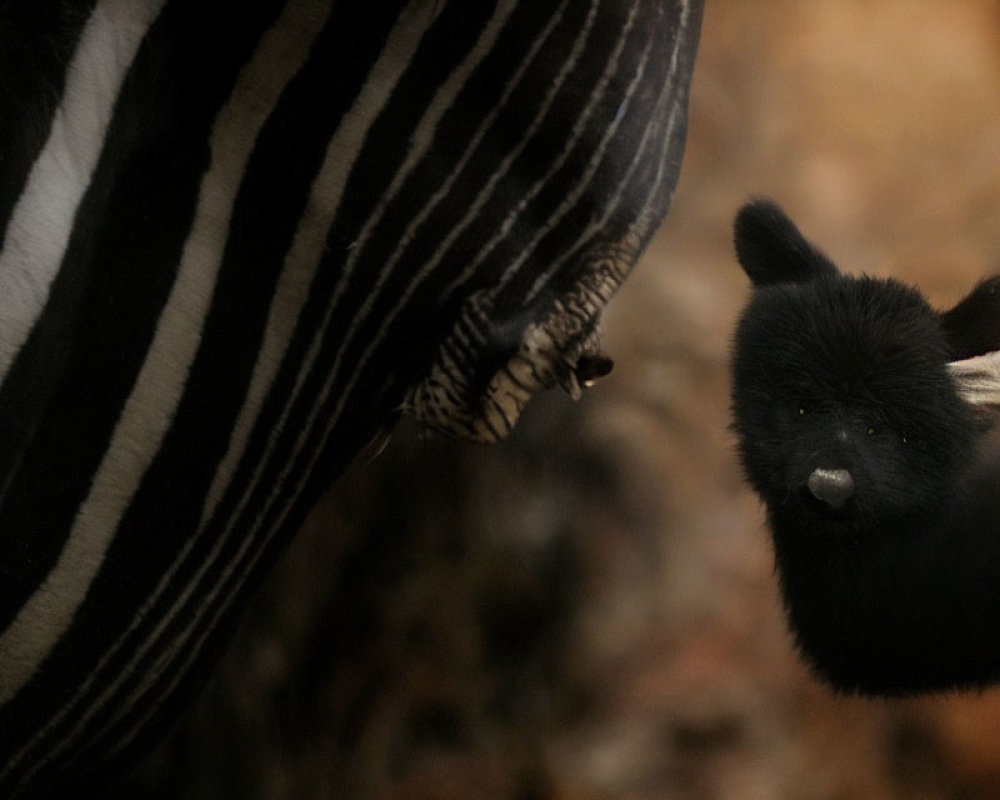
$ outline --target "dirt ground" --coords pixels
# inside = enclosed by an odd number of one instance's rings
[[[576,404],[557,394],[533,402],[510,441],[488,449],[435,440],[404,424],[380,455],[357,465],[324,503],[277,570],[209,690],[176,736],[126,788],[129,797],[298,799],[303,798],[552,798],[558,800],[1000,798],[1000,691],[888,702],[834,696],[798,662],[782,618],[761,510],[740,481],[728,428],[728,341],[748,284],[731,255],[731,220],[738,206],[751,195],[772,196],[846,271],[893,275],[919,286],[935,305],[946,306],[998,266],[1000,247],[1000,4],[993,0],[708,0],[691,101],[689,144],[671,215],[645,258],[605,314],[605,348],[616,360],[615,372]]]

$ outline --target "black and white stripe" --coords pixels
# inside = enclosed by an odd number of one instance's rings
[[[683,145],[685,103],[700,14],[695,0],[376,0],[350,4],[334,0],[97,0],[91,3],[39,0],[0,7],[0,44],[9,62],[0,91],[0,665],[0,797],[40,791],[65,779],[101,781],[142,748],[200,681],[245,598],[317,496],[369,438],[404,405],[433,424],[485,439],[477,431],[505,432],[519,408],[501,402],[524,360],[540,388],[565,379],[606,300],[667,210]],[[442,378],[446,400],[432,403],[428,375]],[[470,402],[486,416],[478,426],[461,420]],[[472,313],[478,334],[462,341]],[[551,352],[530,349],[541,336]]]

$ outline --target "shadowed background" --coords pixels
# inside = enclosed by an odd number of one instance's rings
[[[124,798],[510,798],[567,800],[681,798],[1000,798],[1000,692],[887,702],[838,697],[813,680],[795,655],[781,615],[761,508],[740,482],[729,432],[727,363],[730,332],[749,289],[731,254],[731,220],[750,194],[771,195],[844,270],[896,276],[919,286],[935,305],[948,306],[1000,265],[1000,4],[994,0],[759,0],[708,0],[691,98],[689,143],[673,208],[664,228],[605,316],[604,347],[616,360],[615,372],[577,403],[553,394],[532,403],[509,442],[488,449],[432,438],[404,423],[379,455],[376,446],[328,496],[276,570],[203,698],[172,739],[121,791]]]

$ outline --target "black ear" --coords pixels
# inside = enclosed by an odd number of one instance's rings
[[[828,258],[806,240],[780,207],[768,200],[756,200],[743,206],[736,216],[734,228],[735,249],[739,263],[756,286],[787,282],[803,282],[838,274],[837,268]]]
[[[961,360],[977,356],[1000,349],[1000,275],[996,275],[982,281],[962,300],[956,306],[940,315],[941,323],[955,360]]]

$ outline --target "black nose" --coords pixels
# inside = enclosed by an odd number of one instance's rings
[[[825,503],[835,510],[839,510],[854,493],[855,487],[854,479],[849,471],[845,469],[828,469],[818,468],[810,474],[807,483],[808,489],[815,498]]]

